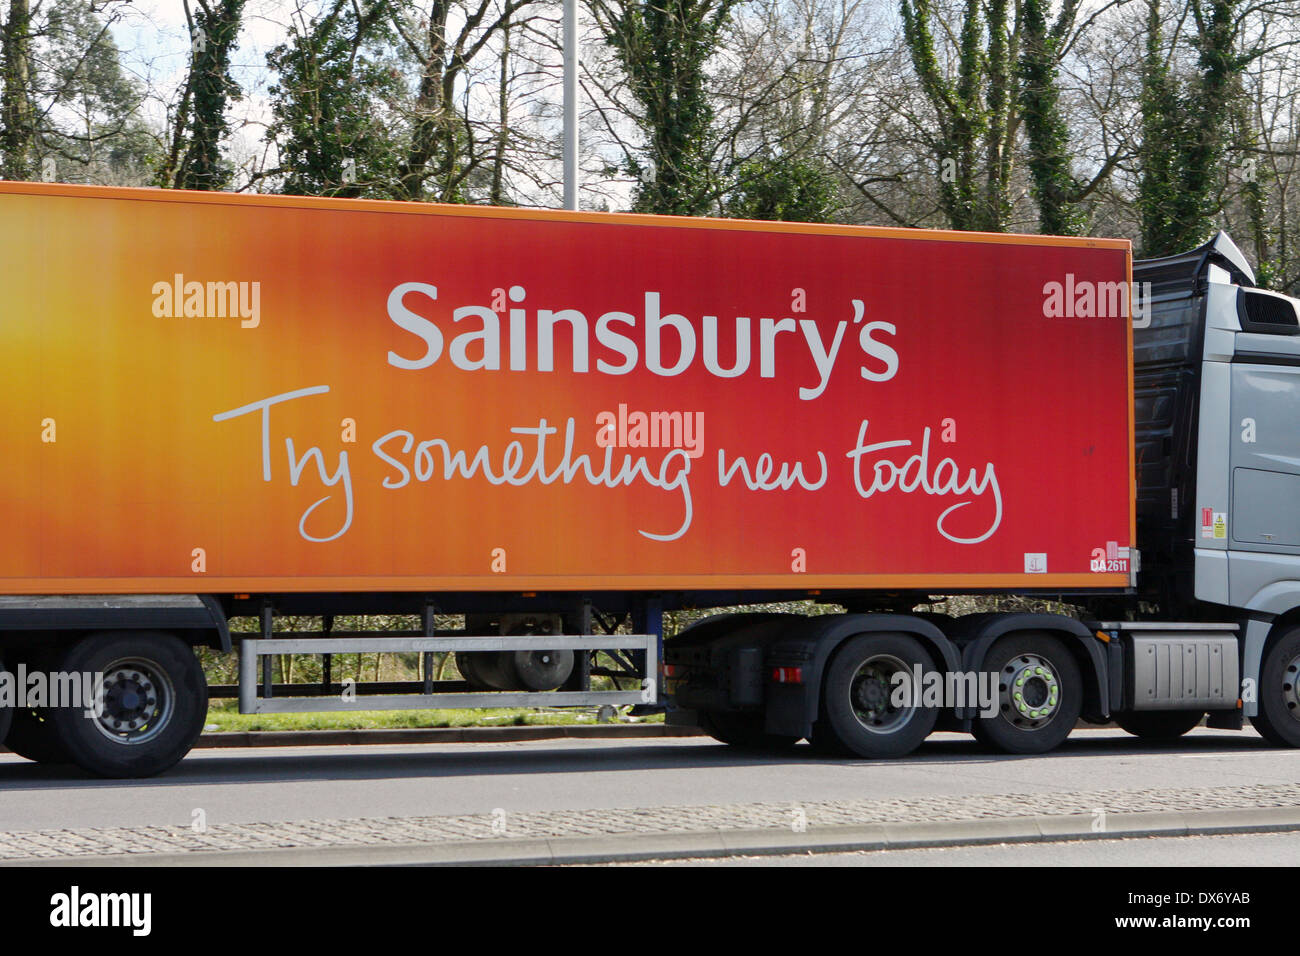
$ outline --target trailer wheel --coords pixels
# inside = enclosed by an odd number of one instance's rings
[[[856,755],[869,758],[896,757],[905,755],[916,749],[934,727],[939,709],[922,706],[914,700],[910,706],[895,703],[896,675],[905,674],[910,679],[918,667],[922,673],[934,670],[933,662],[918,640],[906,635],[881,633],[857,636],[845,642],[830,659],[822,697],[823,725],[841,746]]]
[[[558,689],[568,680],[576,665],[576,658],[572,650],[457,652],[457,665],[462,675],[474,689],[484,691],[549,691]]]
[[[456,666],[464,680],[475,690],[491,689],[482,678],[478,671],[478,663],[482,652],[472,652],[456,651],[455,656]]]
[[[1075,727],[1082,710],[1083,685],[1078,667],[1069,651],[1059,639],[1046,634],[1022,633],[1004,636],[995,642],[985,658],[982,669],[998,673],[998,715],[990,717],[978,716],[972,722],[972,733],[982,742],[1006,753],[1019,754],[1045,753],[1060,745]]]
[[[491,652],[457,652],[457,665],[464,677],[474,690],[483,692],[494,691],[509,691],[518,689],[516,677],[511,659],[512,652],[489,651]]]
[[[781,751],[791,749],[801,738],[767,733],[764,729],[764,715],[760,713],[713,711],[701,711],[698,715],[699,726],[710,736],[722,743],[744,750],[763,751]]]
[[[54,729],[49,712],[30,709],[12,710],[12,721],[3,744],[12,752],[24,758],[40,764],[68,764],[72,761]]]
[[[576,663],[574,650],[529,650],[512,652],[510,662],[511,668],[518,681],[518,689],[530,691],[551,691],[562,687],[572,674]]]
[[[47,710],[6,708],[9,712],[10,724],[3,740],[4,745],[15,754],[33,762],[44,764],[67,764],[71,762],[66,750],[58,738]],[[23,657],[29,670],[39,669],[48,672],[57,669],[57,654],[47,651],[42,653]],[[11,663],[7,658],[6,667]]]
[[[108,632],[86,636],[69,649],[62,663],[64,670],[103,675],[102,705],[97,715],[88,715],[83,707],[60,708],[50,713],[55,733],[74,763],[88,772],[105,777],[148,777],[170,769],[187,754],[200,734],[206,717],[208,697],[206,681],[193,649],[174,636],[155,632]]]
[[[1286,633],[1267,652],[1261,670],[1258,707],[1258,714],[1250,718],[1257,731],[1273,745],[1285,747],[1300,747],[1300,627]]]
[[[1115,718],[1121,729],[1139,738],[1151,740],[1175,740],[1199,725],[1204,716],[1204,711],[1141,711],[1124,714]]]

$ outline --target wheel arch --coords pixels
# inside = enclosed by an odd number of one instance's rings
[[[1296,607],[1283,612],[1268,622],[1268,631],[1261,645],[1261,657],[1288,633],[1292,630],[1300,627],[1300,607]]]
[[[803,673],[799,697],[774,708],[769,704],[767,731],[808,737],[818,717],[827,665],[835,652],[850,639],[860,635],[875,633],[902,633],[919,640],[932,659],[937,669],[946,671],[959,669],[961,658],[956,646],[934,623],[906,614],[852,613],[804,618],[770,645],[768,657],[772,662],[797,661]]]
[[[1254,681],[1255,691],[1254,695],[1246,695],[1243,690],[1242,713],[1248,717],[1258,716],[1259,697],[1264,661],[1270,650],[1291,631],[1300,627],[1300,606],[1286,609],[1275,615],[1252,611],[1244,620],[1240,640],[1240,678],[1244,685],[1248,679]]]
[[[65,643],[91,633],[110,631],[156,631],[170,633],[193,646],[206,646],[230,654],[232,645],[227,618],[218,600],[211,595],[37,595],[0,598],[0,645],[20,641],[28,643],[45,643],[54,635]]]

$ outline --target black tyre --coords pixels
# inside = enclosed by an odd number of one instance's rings
[[[1204,711],[1146,711],[1129,713],[1116,717],[1116,721],[1123,730],[1139,738],[1150,740],[1173,740],[1179,738],[1200,724],[1204,716]]]
[[[1300,627],[1286,633],[1266,651],[1261,670],[1258,694],[1258,714],[1250,719],[1260,735],[1273,744],[1282,747],[1300,747]]]
[[[560,688],[569,678],[573,672],[576,662],[574,650],[528,650],[512,652],[513,671],[518,680],[519,689],[529,691],[548,691]]]
[[[49,719],[49,712],[43,710],[24,709],[12,711],[12,722],[3,744],[15,754],[40,764],[68,764],[72,762]]]
[[[480,652],[468,652],[456,651],[455,656],[456,666],[465,681],[470,684],[474,690],[490,689],[479,673],[478,666],[481,657],[486,656]]]
[[[828,722],[824,718],[815,721],[809,743],[814,753],[822,756],[835,757],[853,756],[853,752],[846,747],[832,731]]]
[[[462,675],[474,691],[505,691],[515,689],[513,669],[508,673],[502,666],[502,658],[510,655],[494,652],[457,652],[456,656],[457,666]]]
[[[714,739],[739,749],[758,751],[777,751],[788,750],[797,744],[800,738],[783,735],[770,734],[764,731],[764,718],[762,713],[712,711],[701,711],[698,715],[699,726]]]
[[[99,715],[88,715],[84,706],[52,710],[50,719],[58,738],[74,763],[88,772],[105,777],[149,777],[171,768],[189,752],[202,730],[206,718],[208,697],[206,681],[193,649],[173,635],[156,632],[108,632],[89,635],[70,647],[61,664],[66,671],[104,675],[103,702]]]
[[[71,760],[58,737],[50,720],[50,712],[45,709],[10,709],[10,725],[2,743],[12,752],[26,759],[43,764],[70,764]],[[41,670],[47,673],[60,669],[60,654],[58,650],[51,649],[40,653],[31,652],[24,654],[22,660],[28,671]],[[15,659],[7,659],[6,664],[16,671],[19,661]]]
[[[978,716],[972,722],[972,731],[977,739],[998,750],[1014,754],[1039,754],[1052,750],[1065,740],[1078,722],[1083,705],[1083,685],[1078,666],[1062,640],[1048,634],[1022,633],[1008,635],[997,640],[989,651],[980,670],[998,673],[998,715],[990,717]]]
[[[513,652],[483,652],[473,664],[476,677],[482,681],[486,689],[504,691],[518,690],[519,679],[514,670]]]
[[[923,673],[935,670],[933,662],[919,641],[907,635],[886,633],[856,636],[839,647],[829,662],[823,687],[821,731],[817,736],[832,735],[834,741],[818,740],[817,747],[824,752],[841,748],[862,757],[873,758],[898,757],[913,751],[933,729],[938,716],[938,708],[921,706],[915,698],[910,705],[900,705],[895,694],[901,681],[909,686],[916,667]],[[908,675],[905,681],[894,679],[899,674]]]
[[[457,652],[457,665],[462,675],[476,689],[486,691],[550,691],[560,687],[568,680],[576,665],[576,658],[572,650]]]

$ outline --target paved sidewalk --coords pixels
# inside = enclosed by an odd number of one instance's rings
[[[303,862],[303,851],[321,851],[309,862],[489,862],[516,863],[577,862],[736,853],[958,845],[1148,835],[1184,835],[1190,832],[1271,832],[1300,829],[1300,783],[1195,789],[1098,790],[1062,793],[973,795],[912,799],[530,812],[391,818],[367,818],[211,825],[201,832],[178,826],[119,827],[0,832],[0,863],[193,863]]]

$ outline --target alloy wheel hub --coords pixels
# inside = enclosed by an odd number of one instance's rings
[[[102,734],[120,743],[140,743],[157,735],[170,719],[175,698],[174,692],[164,673],[154,665],[142,660],[127,660],[111,663],[103,672],[102,706],[97,716],[97,725]]]
[[[1059,680],[1050,662],[1036,655],[1020,655],[1004,667],[1000,684],[1003,716],[1018,727],[1036,729],[1052,719],[1059,709],[1061,693]]]
[[[889,655],[875,655],[861,664],[850,682],[849,696],[854,716],[863,727],[872,733],[887,734],[895,733],[911,720],[917,700],[913,699],[913,707],[899,707],[894,704],[895,675],[902,672],[910,679],[911,672],[903,661]],[[919,692],[919,688],[913,688],[913,698]]]

